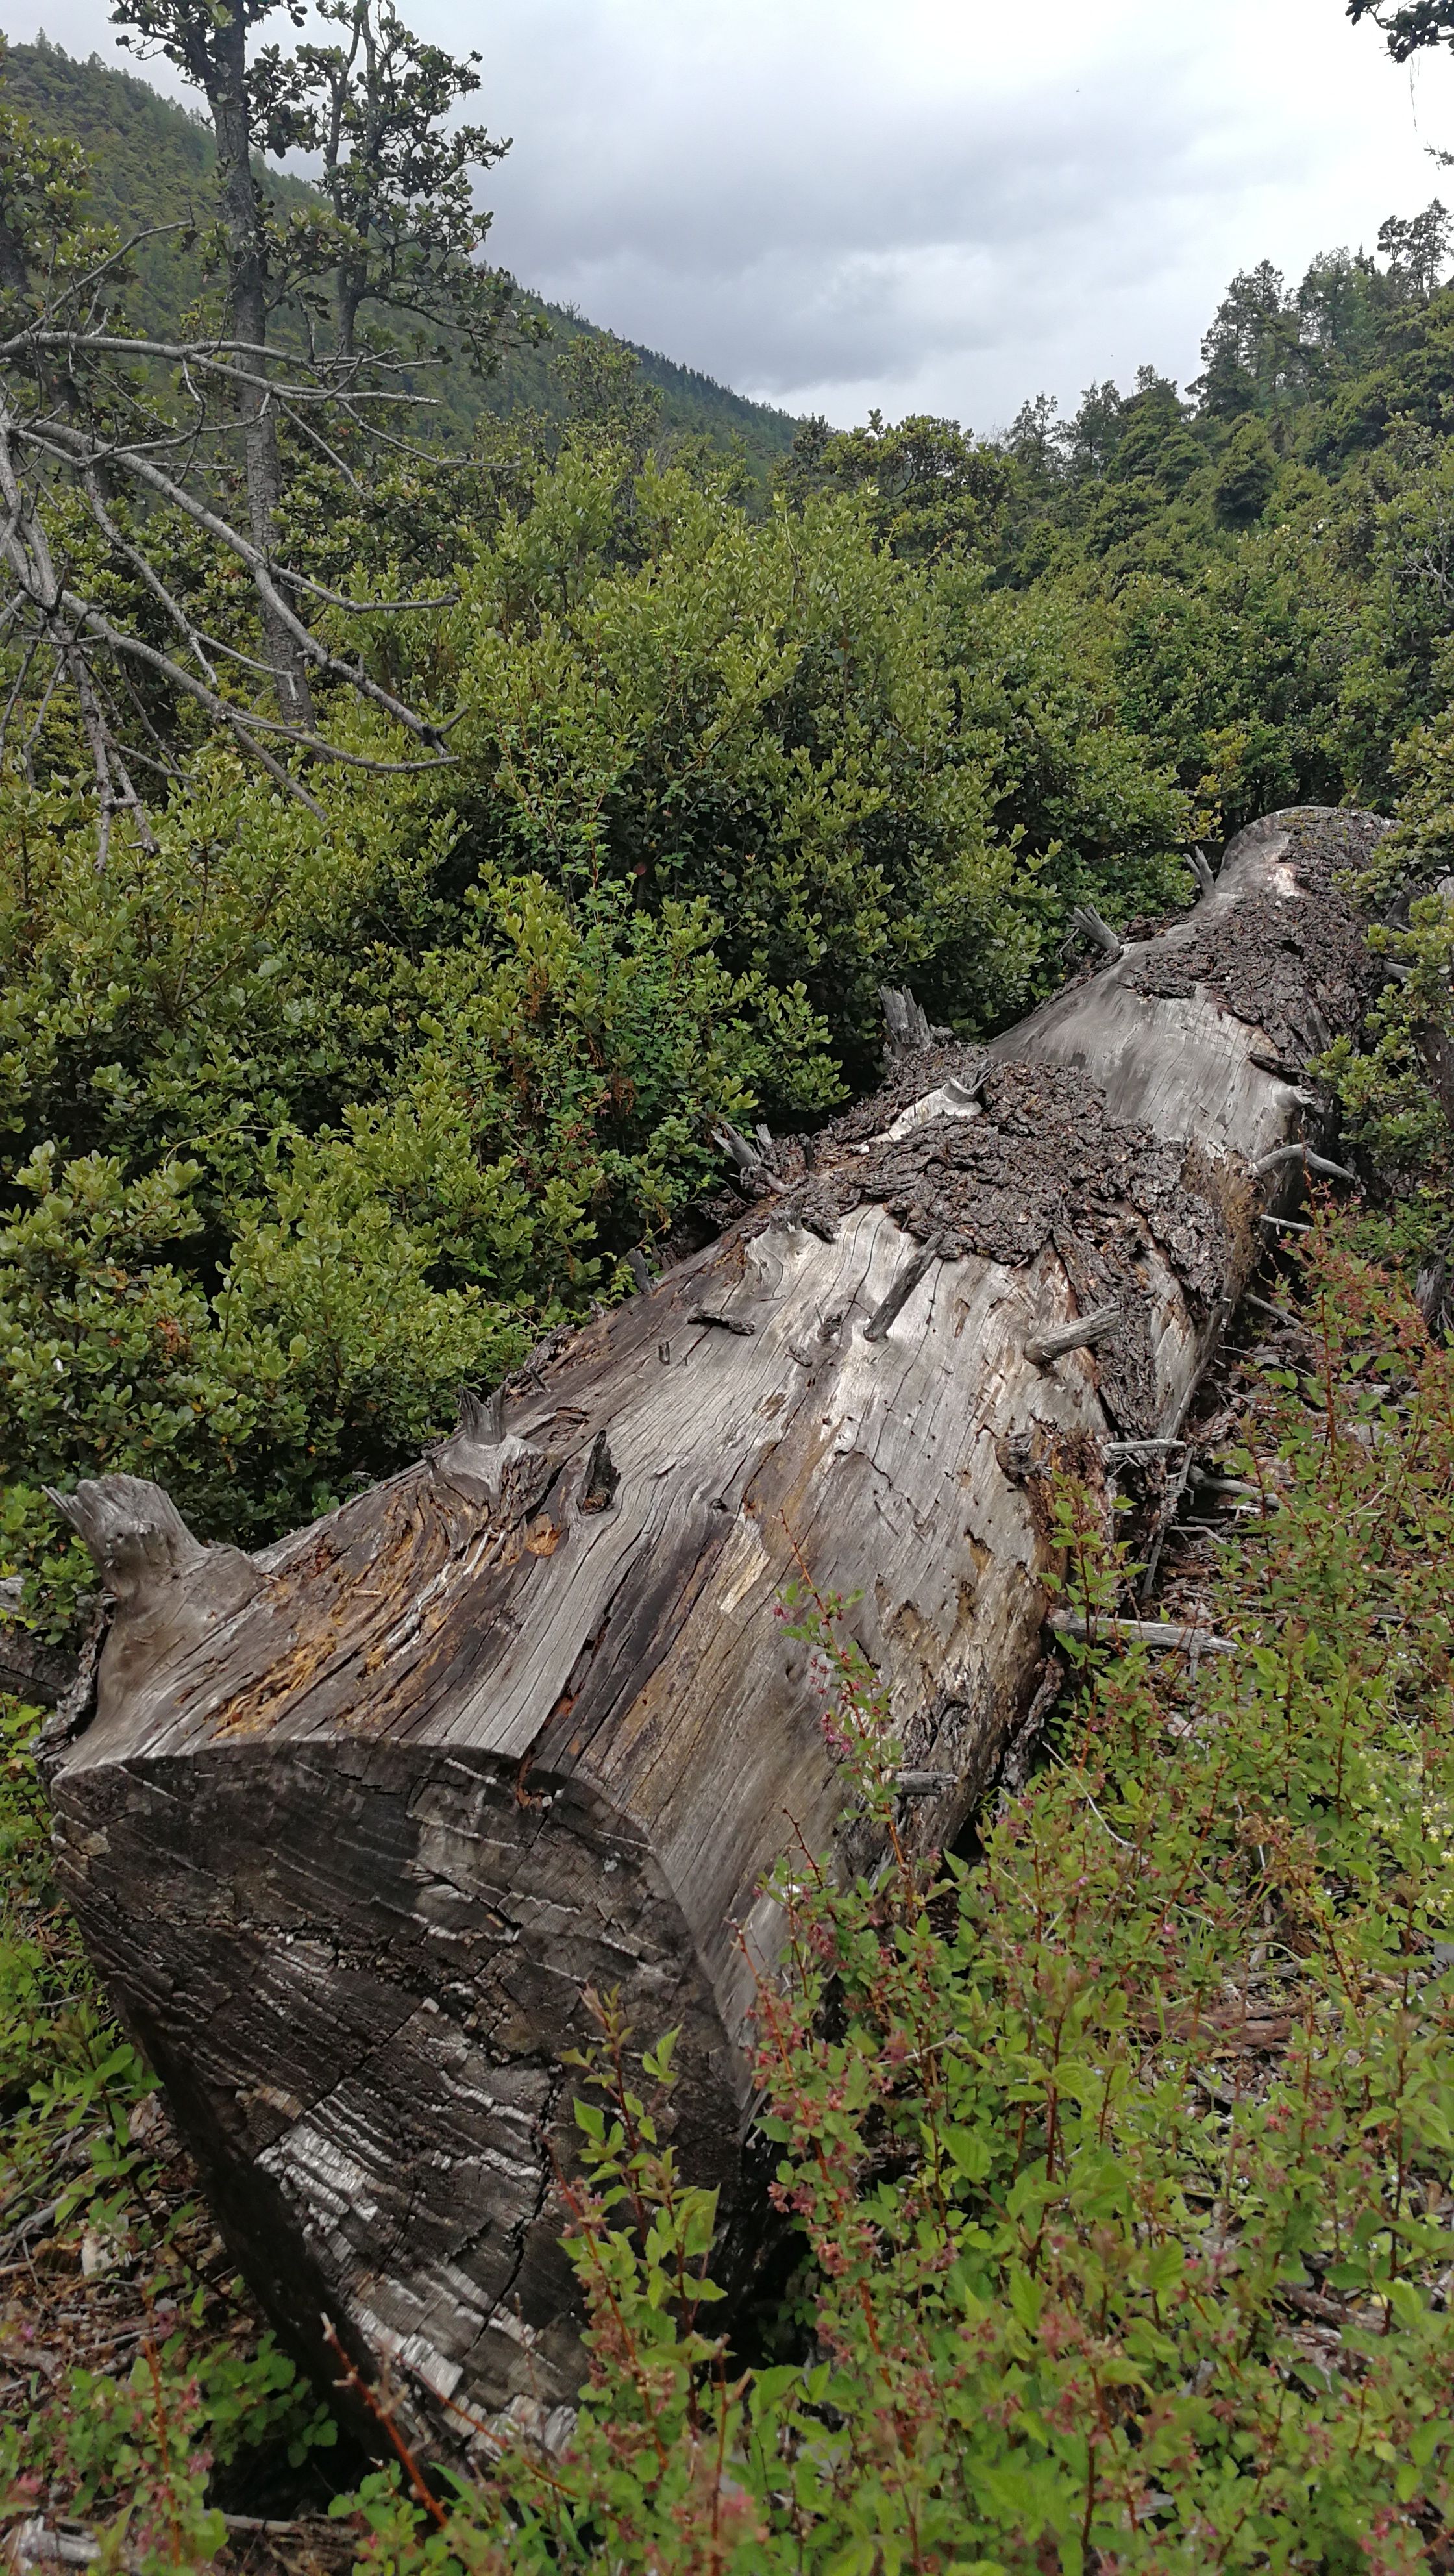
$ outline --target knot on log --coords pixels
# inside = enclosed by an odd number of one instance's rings
[[[170,1496],[157,1483],[125,1474],[110,1474],[81,1482],[69,1496],[46,1487],[47,1498],[87,1545],[108,1594],[121,1612],[145,1611],[184,1580],[199,1609],[215,1615],[239,1606],[261,1587],[264,1578],[250,1558],[234,1547],[208,1547],[191,1532]]]
[[[607,1510],[614,1501],[620,1481],[620,1474],[611,1455],[606,1434],[604,1429],[596,1434],[588,1458],[580,1495],[580,1509],[588,1513]]]
[[[1045,1472],[1048,1454],[1048,1445],[1044,1433],[1038,1430],[1021,1430],[1000,1435],[995,1445],[998,1462],[1004,1477],[1012,1483],[1023,1484]]]
[[[456,1431],[427,1454],[434,1473],[471,1501],[483,1503],[494,1520],[507,1529],[530,1514],[543,1495],[554,1471],[545,1453],[505,1430],[503,1388],[485,1400],[469,1389],[461,1389]]]

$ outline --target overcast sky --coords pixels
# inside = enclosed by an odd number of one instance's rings
[[[1150,362],[1183,381],[1196,373],[1201,333],[1231,273],[1269,255],[1295,279],[1318,249],[1372,242],[1385,215],[1414,213],[1454,180],[1427,159],[1426,144],[1454,146],[1454,63],[1441,57],[1398,72],[1369,28],[1350,29],[1336,0],[941,0],[460,0],[401,0],[418,31],[484,57],[481,115],[515,147],[492,181],[496,256],[534,287],[745,391],[847,425],[876,404],[890,417],[925,409],[993,430],[1042,388],[1072,407],[1086,383]],[[95,0],[40,0],[46,32],[72,52],[112,54],[106,9]],[[32,36],[38,19],[0,0],[10,33]]]

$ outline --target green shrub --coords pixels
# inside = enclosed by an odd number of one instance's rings
[[[882,1873],[845,1889],[799,1858],[777,1881],[788,1919],[787,1981],[759,1986],[761,2124],[779,2147],[775,2197],[803,2230],[806,2354],[746,2370],[712,2334],[711,2203],[683,2186],[659,2121],[671,2051],[634,2055],[609,2000],[584,2102],[575,2259],[592,2311],[592,2375],[575,2444],[559,2463],[513,2452],[486,2486],[427,2516],[394,2471],[367,2487],[368,2568],[830,2571],[835,2576],[1230,2567],[1399,2572],[1433,2563],[1452,2520],[1448,2215],[1454,2183],[1454,1977],[1440,1948],[1454,1920],[1454,1613],[1433,1568],[1454,1542],[1454,1351],[1332,1230],[1313,1249],[1305,1308],[1317,1344],[1305,1380],[1274,1370],[1230,1462],[1264,1497],[1230,1545],[1211,1608],[1237,1650],[1200,1664],[1111,1649],[1127,1568],[1096,1493],[1064,1484],[1054,1503],[1066,1595],[1093,1627],[1050,1768],[987,1825],[982,1862],[941,1875],[906,1861],[894,1842],[896,1748],[838,1603],[799,1602],[796,1622],[823,1658],[830,1736],[888,1848]]]
[[[1083,600],[994,596],[963,552],[926,566],[878,544],[867,498],[835,495],[750,518],[719,475],[643,467],[597,438],[566,445],[477,536],[458,528],[461,599],[449,615],[389,621],[386,676],[450,715],[450,761],[406,774],[311,770],[305,806],[206,744],[146,837],[122,822],[98,870],[89,804],[58,758],[48,787],[11,770],[0,788],[0,1536],[50,1628],[64,1627],[82,1574],[39,1490],[108,1468],[157,1475],[206,1535],[262,1540],[394,1467],[450,1422],[460,1382],[495,1383],[541,1332],[620,1290],[622,1254],[658,1239],[718,1174],[715,1122],[813,1121],[877,1068],[882,983],[912,979],[929,1008],[970,1034],[1011,1016],[1041,986],[1070,901],[1092,899],[1118,918],[1185,898],[1186,800],[1120,723],[1107,629]],[[361,758],[391,749],[375,717],[356,708],[338,719]]]

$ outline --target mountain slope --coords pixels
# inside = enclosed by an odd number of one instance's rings
[[[5,56],[3,77],[13,97],[44,131],[66,135],[83,146],[92,167],[92,214],[127,236],[150,229],[207,221],[215,147],[205,118],[161,96],[142,79],[107,67],[96,55],[82,62],[43,39],[37,45],[13,44]],[[739,439],[759,474],[790,448],[797,423],[788,414],[752,401],[650,349],[630,343],[661,398],[663,427],[678,434],[705,435],[724,450]],[[530,299],[551,323],[551,343],[510,352],[495,377],[482,383],[462,365],[448,369],[443,408],[452,425],[465,430],[482,411],[559,413],[564,407],[551,362],[565,341],[596,326],[543,300]],[[143,242],[136,257],[138,318],[161,331],[173,328],[199,284],[195,256],[179,234]],[[283,203],[305,204],[317,193],[303,180],[269,166],[268,185]]]

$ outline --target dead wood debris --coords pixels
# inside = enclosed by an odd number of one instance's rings
[[[264,2323],[234,2274],[206,2207],[196,2169],[177,2139],[158,2095],[150,2095],[132,2111],[130,2144],[148,2149],[149,2169],[120,2228],[98,2228],[83,2207],[57,2223],[64,2201],[55,2199],[13,2220],[0,2239],[0,2420],[23,2421],[65,2390],[74,2369],[123,2378],[149,2344],[159,2348],[185,2320],[192,2341],[231,2345],[241,2359],[255,2350]],[[253,2512],[234,2472],[223,2491],[240,2509],[226,2514],[228,2545],[213,2563],[223,2576],[343,2576],[357,2556],[362,2530],[356,2518],[330,2519],[325,2489],[314,2474],[315,2501],[281,2512],[269,2496]],[[97,2533],[67,2514],[64,2494],[34,2496],[30,2513],[0,2529],[0,2567],[21,2570],[89,2565],[99,2553]],[[87,2163],[92,2133],[87,2132],[58,2161],[57,2182]],[[202,2313],[192,2318],[189,2303],[200,2288]],[[141,2242],[143,2226],[155,2241]]]

